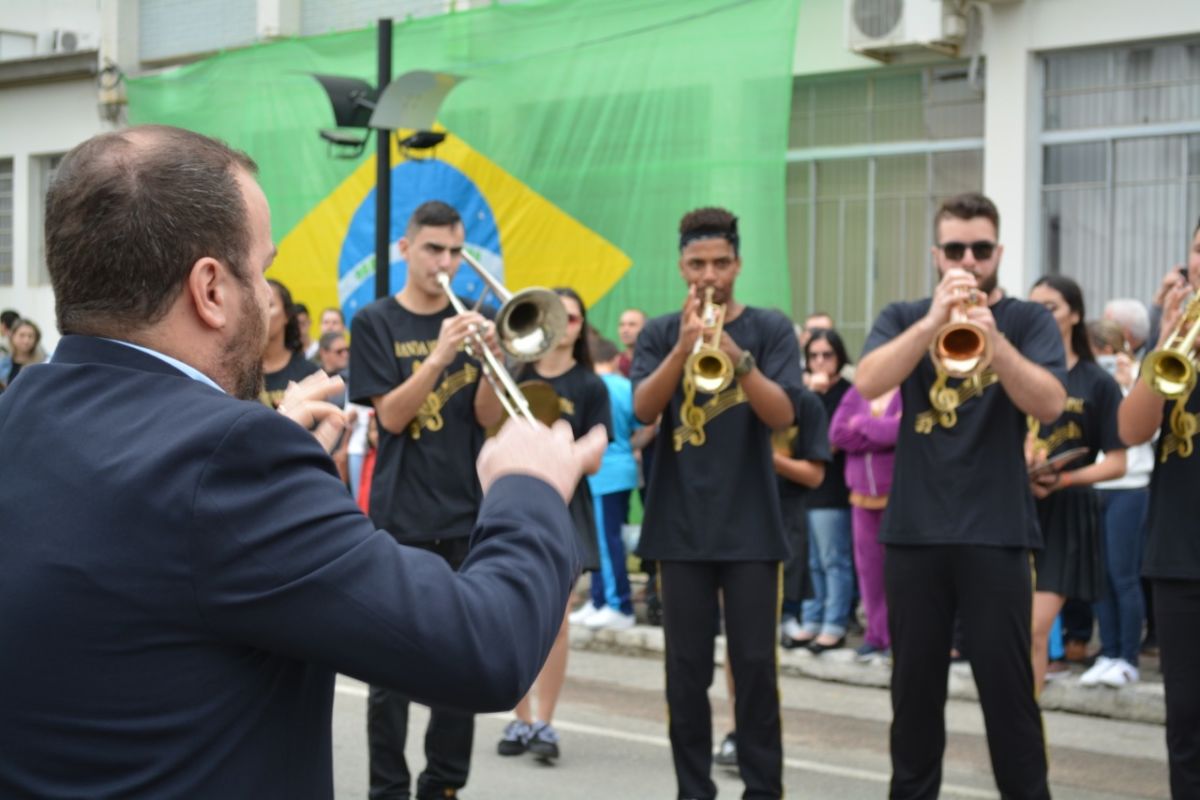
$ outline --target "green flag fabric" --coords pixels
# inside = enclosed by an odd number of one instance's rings
[[[614,336],[617,316],[626,307],[640,307],[652,315],[680,308],[686,290],[678,273],[677,223],[684,212],[703,205],[726,206],[740,217],[743,262],[738,299],[791,312],[786,242],[785,166],[797,0],[544,0],[536,3],[501,5],[398,23],[393,29],[395,75],[419,68],[465,76],[442,105],[438,123],[451,135],[432,157],[394,158],[391,239],[398,239],[412,207],[434,197],[456,204],[466,221],[468,245],[513,288],[531,284],[574,286],[593,307],[590,320],[607,336]],[[317,129],[334,127],[331,106],[312,73],[352,76],[374,83],[376,32],[372,29],[272,42],[222,54],[170,71],[129,81],[129,121],[178,125],[219,137],[257,159],[281,253],[273,272],[310,306],[340,305],[349,315],[372,295],[374,147],[354,160],[333,158]],[[404,266],[393,246],[393,289],[403,282]]]

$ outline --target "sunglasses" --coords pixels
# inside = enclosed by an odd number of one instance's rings
[[[961,261],[969,247],[975,259],[981,261],[991,258],[996,248],[996,243],[988,241],[978,241],[967,243],[953,241],[938,245],[947,259],[951,261]]]

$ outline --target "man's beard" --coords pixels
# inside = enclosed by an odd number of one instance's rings
[[[247,286],[241,305],[240,324],[233,337],[225,346],[222,359],[231,385],[226,387],[234,397],[244,400],[256,400],[263,390],[264,378],[262,359],[266,341],[266,325],[251,286]]]

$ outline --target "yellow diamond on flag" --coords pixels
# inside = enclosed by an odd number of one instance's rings
[[[442,200],[454,206],[463,217],[467,235],[466,246],[513,291],[528,286],[567,286],[575,289],[589,306],[599,300],[632,265],[625,253],[452,134],[428,158],[406,159],[393,143],[391,254],[392,292],[399,290],[404,275],[396,243],[413,208],[428,200]],[[288,286],[295,297],[315,310],[327,307],[341,307],[348,317],[374,297],[374,208],[375,158],[368,158],[284,237],[270,275]],[[463,266],[454,280],[455,292],[469,296],[476,290],[468,267]]]

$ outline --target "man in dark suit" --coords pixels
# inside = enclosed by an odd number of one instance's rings
[[[479,712],[512,708],[536,678],[561,622],[574,567],[570,523],[565,503],[585,466],[595,467],[606,444],[603,432],[572,443],[570,432],[512,423],[480,453],[479,474],[485,493],[469,556],[457,574],[435,555],[402,547],[359,513],[318,442],[336,437],[339,411],[317,398],[342,387],[340,379],[317,376],[286,395],[280,414],[255,403],[270,291],[263,274],[274,256],[267,201],[253,178],[254,162],[214,140],[172,128],[146,127],[100,135],[65,156],[47,200],[46,249],[62,339],[53,362],[28,368],[0,400],[0,509],[0,796],[325,798],[332,795],[330,721],[335,671],[399,689],[421,701]]]

